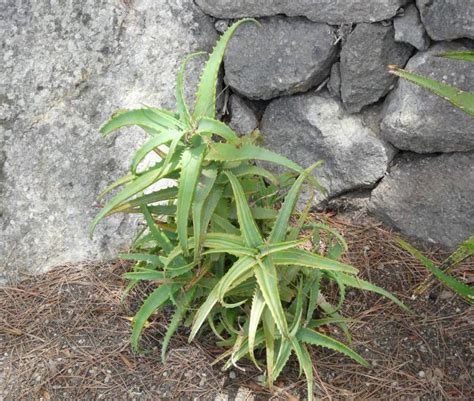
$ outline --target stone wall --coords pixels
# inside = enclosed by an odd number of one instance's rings
[[[43,0],[0,0],[0,33],[2,61],[0,79],[0,277],[8,277],[22,271],[34,272],[63,263],[110,257],[129,242],[137,222],[119,215],[101,224],[93,240],[88,238],[87,226],[98,210],[94,199],[102,187],[126,171],[130,155],[143,139],[141,132],[130,130],[104,141],[97,133],[99,126],[114,110],[146,104],[173,108],[174,78],[180,59],[193,50],[209,50],[220,32],[237,17],[257,17],[262,25],[244,24],[232,40],[225,56],[224,81],[228,88],[228,120],[241,134],[260,127],[268,146],[307,166],[322,158],[326,163],[316,174],[329,193],[320,202],[357,198],[369,211],[408,235],[450,247],[474,232],[474,120],[439,98],[407,82],[399,82],[387,72],[387,64],[396,64],[453,84],[465,90],[474,90],[474,70],[470,64],[435,57],[440,51],[474,49],[474,2],[463,0],[445,2],[393,0],[285,0],[277,1],[231,0],[143,0]],[[192,65],[189,76],[195,78],[200,65]]]

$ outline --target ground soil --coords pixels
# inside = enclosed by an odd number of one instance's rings
[[[20,283],[0,288],[0,400],[174,400],[178,399],[223,400],[296,400],[305,398],[305,384],[294,361],[287,367],[271,392],[259,385],[259,372],[246,362],[231,372],[221,372],[219,365],[211,366],[211,362],[221,351],[213,345],[212,337],[203,335],[196,343],[188,344],[184,330],[172,340],[167,365],[160,362],[160,343],[169,317],[163,314],[153,317],[142,340],[143,354],[135,355],[129,350],[130,318],[138,308],[147,288],[136,290],[121,304],[121,294],[126,285],[121,276],[130,266],[120,262],[105,264],[89,264],[57,268],[46,274],[26,279]],[[406,314],[390,302],[375,295],[352,290],[347,293],[344,315],[352,317],[353,347],[371,363],[370,368],[363,368],[337,353],[318,348],[311,350],[316,374],[315,389],[317,400],[474,400],[474,333],[473,328],[474,308],[438,285],[430,294],[414,297],[414,290],[428,275],[425,269],[411,257],[398,248],[390,231],[374,223],[357,224],[334,216],[318,214],[312,218],[328,220],[343,232],[351,247],[343,258],[361,269],[361,275],[393,292],[416,312],[412,315]],[[465,281],[471,282],[474,260],[460,267],[457,274]],[[436,250],[427,250],[428,255],[439,262],[447,254]],[[337,336],[341,334],[330,328],[331,334]]]

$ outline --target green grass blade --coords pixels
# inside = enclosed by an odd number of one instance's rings
[[[289,221],[294,211],[295,206],[301,191],[302,186],[304,182],[313,169],[317,167],[320,163],[320,162],[314,164],[304,171],[293,184],[285,199],[284,203],[278,214],[277,218],[270,234],[269,239],[270,243],[280,242],[284,241],[289,224]]]
[[[234,193],[237,210],[238,220],[240,225],[240,229],[245,239],[248,246],[254,248],[262,244],[263,240],[248,204],[245,194],[241,185],[235,176],[229,172],[225,172],[231,184]]]
[[[221,36],[213,50],[204,68],[200,81],[196,97],[196,101],[193,113],[193,120],[197,120],[202,117],[206,116],[207,117],[215,118],[216,108],[216,83],[218,74],[223,57],[225,49],[231,37],[237,28],[242,24],[251,21],[259,23],[254,20],[248,19],[242,19],[235,23]]]
[[[292,249],[288,250],[285,250],[273,253],[271,258],[276,265],[296,265],[319,269],[355,274],[359,271],[351,266],[307,251],[300,249]]]
[[[350,348],[344,344],[328,336],[310,329],[306,328],[300,328],[297,334],[297,338],[302,342],[323,347],[328,348],[333,350],[344,354],[348,356],[364,366],[369,366],[368,362],[358,354]]]
[[[255,338],[260,321],[263,311],[265,307],[265,302],[261,291],[257,288],[255,291],[250,312],[248,333],[249,353],[251,359],[254,363],[256,367],[260,369],[259,365],[256,360],[254,354],[255,342]]]
[[[197,134],[214,134],[219,136],[223,138],[230,143],[235,144],[240,143],[240,140],[236,132],[233,130],[226,124],[218,120],[208,117],[204,117],[199,120],[198,125]]]
[[[250,144],[245,144],[239,147],[235,147],[233,144],[217,143],[211,146],[210,150],[206,156],[207,161],[208,160],[227,162],[238,161],[251,161],[256,160],[265,161],[281,165],[290,169],[301,173],[303,171],[302,167],[285,157],[267,149]]]
[[[186,102],[184,91],[184,83],[186,68],[187,65],[190,60],[195,57],[206,54],[206,52],[196,52],[187,56],[182,63],[179,71],[177,76],[176,89],[176,100],[178,112],[180,119],[188,128],[191,124],[190,122],[191,118]]]
[[[453,277],[446,274],[440,269],[429,259],[423,255],[415,248],[406,242],[400,239],[397,239],[398,244],[405,250],[418,260],[439,280],[446,286],[471,303],[474,303],[474,288],[471,287],[459,281]]]
[[[201,171],[201,165],[204,155],[205,147],[202,145],[195,148],[187,148],[183,153],[181,163],[181,175],[179,183],[176,218],[178,239],[184,254],[188,255],[188,223],[191,207],[194,197],[196,188]]]
[[[196,286],[186,291],[179,301],[177,303],[177,307],[172,319],[169,324],[165,335],[163,339],[161,354],[162,362],[165,363],[166,361],[166,355],[168,346],[171,339],[185,315],[189,307],[193,300],[196,290]]]
[[[269,257],[265,257],[258,260],[258,264],[255,268],[255,276],[260,289],[264,298],[265,302],[271,313],[274,319],[278,329],[283,337],[289,337],[289,331],[284,311],[281,302],[278,286],[278,274],[274,265]]]
[[[171,298],[169,297],[179,289],[179,286],[175,284],[166,284],[160,286],[150,294],[134,317],[133,322],[133,326],[131,338],[131,344],[132,348],[136,353],[139,349],[139,340],[144,327],[147,321],[152,314],[166,303]]]
[[[449,52],[445,52],[437,55],[438,57],[442,57],[452,59],[474,62],[474,52],[466,51],[451,51]]]
[[[466,113],[474,117],[474,93],[464,91],[450,85],[413,73],[407,71],[395,66],[389,66],[389,72],[429,90],[438,96],[448,101]]]
[[[217,176],[217,166],[210,166],[203,169],[197,186],[194,201],[192,205],[193,226],[194,240],[195,238],[194,259],[197,260],[201,249],[202,238],[208,228],[204,226],[205,222],[203,221],[204,211],[204,206],[209,195],[215,183]]]

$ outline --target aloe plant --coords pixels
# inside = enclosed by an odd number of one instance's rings
[[[148,319],[165,306],[174,307],[174,315],[169,324],[162,346],[162,357],[165,362],[168,344],[175,331],[182,325],[191,327],[190,342],[202,330],[213,332],[224,352],[218,360],[226,359],[225,368],[235,365],[242,357],[249,357],[260,370],[260,359],[266,359],[266,381],[270,387],[293,353],[299,361],[308,383],[308,398],[312,400],[313,370],[308,345],[317,345],[338,351],[364,365],[366,361],[345,344],[318,331],[318,326],[338,324],[350,339],[346,319],[339,313],[347,286],[375,292],[390,299],[405,309],[404,305],[390,293],[357,277],[357,269],[337,260],[347,246],[340,234],[326,225],[305,223],[309,207],[299,214],[294,209],[304,184],[317,188],[312,172],[316,164],[305,170],[289,159],[257,145],[258,131],[241,138],[227,125],[216,119],[216,81],[225,48],[234,31],[243,23],[256,23],[246,18],[237,22],[221,37],[204,67],[193,110],[189,110],[184,98],[184,73],[187,61],[201,53],[194,54],[185,59],[178,73],[176,94],[177,113],[150,107],[117,112],[100,130],[104,136],[122,127],[137,125],[151,136],[136,152],[132,160],[130,173],[120,178],[104,190],[100,197],[121,188],[107,203],[91,224],[92,232],[100,219],[117,212],[143,214],[147,225],[134,242],[130,253],[121,255],[123,259],[136,261],[133,271],[123,274],[130,282],[125,292],[141,281],[152,281],[157,287],[145,300],[133,320],[131,344],[134,350],[139,350],[139,340]],[[325,280],[334,281],[340,290],[338,305],[332,305],[325,297]],[[290,171],[278,176],[254,163],[258,160],[276,163]],[[142,161],[151,151],[160,155],[160,162],[141,170]],[[152,189],[164,179],[175,181],[176,185],[162,189]],[[319,252],[320,237],[325,237],[329,248],[327,253]]]
[[[440,97],[446,100],[469,115],[474,116],[474,92],[469,92],[461,90],[455,87],[418,74],[407,71],[395,65],[389,65],[389,72],[424,88],[429,90]],[[457,52],[453,51],[440,54],[439,57],[443,57],[453,59],[474,62],[474,52]]]

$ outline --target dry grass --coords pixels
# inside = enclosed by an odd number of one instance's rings
[[[303,394],[305,385],[293,364],[287,367],[272,393],[260,387],[256,378],[260,373],[244,362],[245,371],[236,371],[230,376],[209,365],[219,352],[213,345],[212,338],[201,338],[199,342],[188,345],[184,331],[173,340],[167,366],[162,366],[159,356],[160,339],[164,333],[168,316],[158,315],[146,331],[142,347],[149,351],[139,356],[130,353],[130,319],[148,288],[135,291],[124,304],[120,303],[121,292],[126,284],[119,276],[129,267],[119,262],[100,265],[65,266],[39,276],[30,278],[17,285],[0,288],[0,400],[69,400],[216,399],[226,399],[225,391],[233,398],[238,387],[250,389],[240,399],[296,399]],[[474,365],[471,361],[474,350],[473,325],[474,309],[440,287],[429,296],[412,299],[413,290],[428,276],[425,269],[396,246],[391,232],[375,224],[352,225],[349,221],[319,214],[312,217],[318,220],[330,220],[346,237],[350,245],[346,260],[360,268],[363,276],[392,291],[415,310],[415,315],[407,315],[389,302],[375,295],[349,290],[343,313],[356,319],[351,325],[355,347],[373,366],[366,369],[335,353],[317,348],[312,349],[315,366],[317,396],[322,400],[361,400],[378,399],[403,400],[474,399],[472,375]],[[463,264],[460,274],[466,276],[474,269],[473,262]],[[428,254],[438,261],[446,255],[434,250]],[[341,334],[331,329],[333,336]]]

